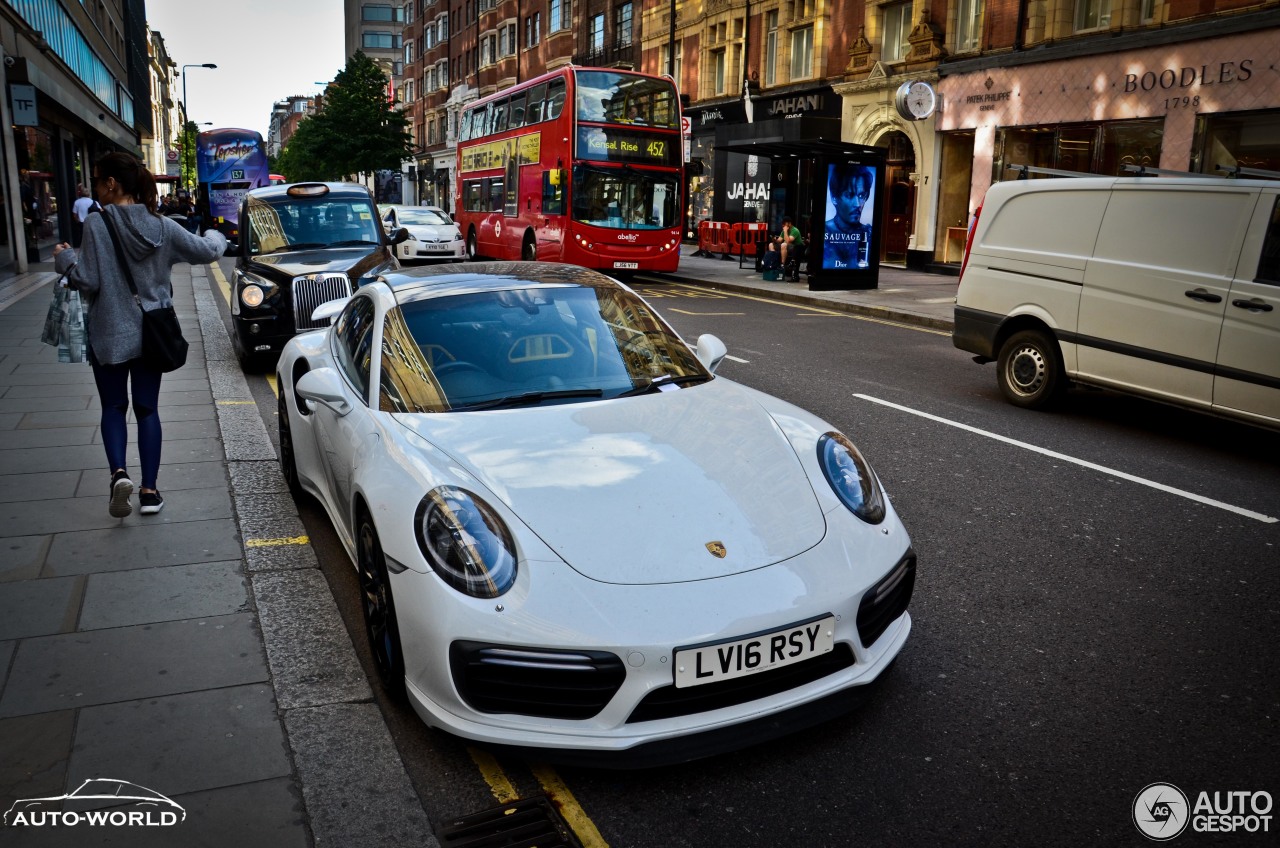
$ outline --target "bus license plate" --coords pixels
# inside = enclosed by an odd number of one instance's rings
[[[797,663],[834,650],[834,615],[775,631],[728,642],[693,648],[675,650],[675,684],[678,689],[742,677]]]
[[[612,266],[614,269],[633,270],[638,270],[638,262],[633,262],[615,261]]]

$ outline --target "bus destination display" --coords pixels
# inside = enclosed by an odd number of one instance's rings
[[[678,165],[678,135],[663,135],[614,127],[580,127],[578,131],[578,145],[577,154],[579,158],[600,161],[672,166]]]

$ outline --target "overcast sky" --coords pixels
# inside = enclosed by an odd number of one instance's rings
[[[342,0],[222,0],[213,3],[190,0],[146,0],[149,27],[163,35],[169,56],[178,65],[216,63],[217,69],[187,68],[186,94],[191,121],[213,123],[213,128],[241,127],[267,134],[273,102],[292,95],[317,94],[344,66]],[[182,77],[177,78],[176,98],[183,98]]]

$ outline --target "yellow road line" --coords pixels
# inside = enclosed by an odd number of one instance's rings
[[[490,787],[492,794],[499,803],[505,804],[519,799],[520,795],[505,774],[501,766],[493,756],[487,752],[468,745],[467,750],[471,758],[479,769],[483,777]]]
[[[215,402],[218,405],[251,405],[257,402],[253,400],[219,400]]]
[[[226,302],[230,305],[231,301],[231,287],[221,270],[216,260],[210,265]]]
[[[275,372],[264,375],[274,395],[278,398],[279,396],[279,388]]]
[[[309,536],[304,536],[277,538],[273,539],[249,539],[244,542],[244,547],[249,548],[296,545],[304,545],[309,544]]]
[[[608,848],[608,844],[581,807],[569,789],[555,772],[545,765],[534,765],[531,770],[547,794],[578,837],[584,848]]]

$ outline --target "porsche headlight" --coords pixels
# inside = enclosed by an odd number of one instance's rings
[[[879,524],[886,515],[883,493],[877,478],[865,459],[849,439],[840,433],[830,432],[820,438],[817,446],[819,462],[830,485],[842,502],[859,518],[871,524]]]
[[[430,491],[421,502],[415,515],[415,532],[421,552],[432,569],[451,587],[472,597],[493,598],[504,594],[514,583],[517,570],[514,542],[509,530],[493,508],[476,496],[455,487],[443,486]]]

